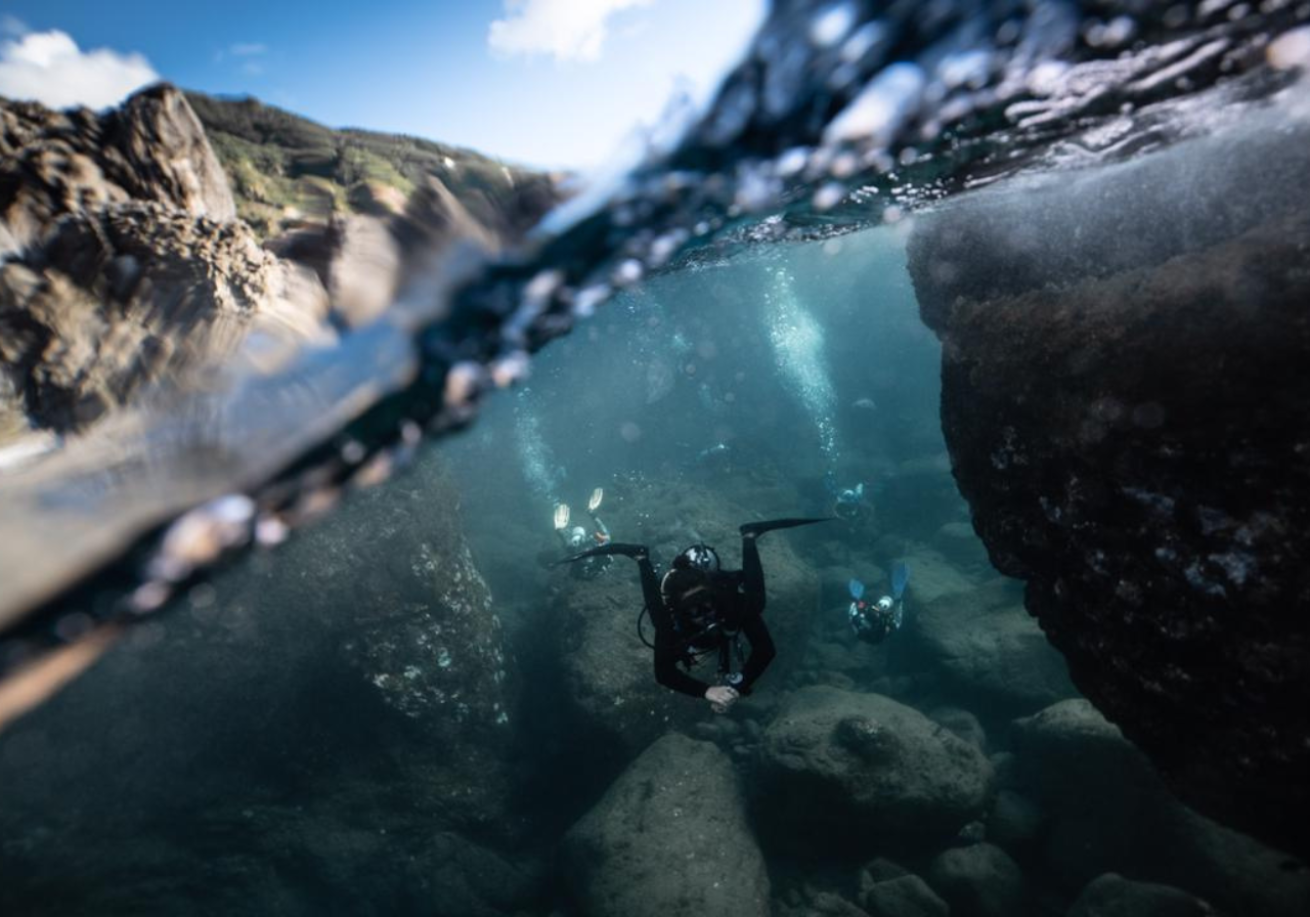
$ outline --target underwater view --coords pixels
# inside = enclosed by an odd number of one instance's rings
[[[546,25],[558,73],[639,41],[653,59],[718,52],[725,62],[602,169],[554,168],[557,136],[504,159],[440,137],[325,126],[283,104],[235,96],[128,54],[117,96],[57,95],[117,53],[82,50],[34,5],[0,22],[0,683],[0,913],[19,915],[415,915],[419,917],[1256,917],[1310,915],[1310,3],[982,0],[738,3],[657,21],[659,2],[522,2],[442,12],[454,67],[458,18],[509,59]],[[244,42],[213,56],[259,79],[277,49]],[[490,88],[469,85],[474,120],[513,122]],[[606,66],[645,72],[636,50]]]

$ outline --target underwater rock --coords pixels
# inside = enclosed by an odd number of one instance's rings
[[[1112,873],[1104,875],[1089,883],[1068,913],[1068,917],[1206,917],[1215,913],[1207,903],[1179,889],[1164,885],[1129,880]]]
[[[783,844],[803,837],[806,844],[830,845],[846,854],[948,841],[968,822],[981,816],[992,779],[991,766],[978,749],[910,708],[882,696],[812,686],[796,692],[786,700],[764,732],[754,789],[759,821]]]
[[[977,581],[956,567],[935,551],[924,549],[915,549],[908,545],[897,549],[895,537],[881,540],[875,546],[875,553],[881,557],[884,550],[891,549],[896,552],[886,559],[904,561],[911,570],[908,594],[916,609],[949,595],[972,592],[977,586]]]
[[[603,799],[570,830],[563,841],[564,875],[577,900],[582,917],[698,917],[709,914],[737,917],[765,917],[769,912],[769,881],[762,855],[749,829],[740,787],[731,761],[713,745],[671,733],[650,746],[608,790]]]
[[[1014,582],[999,579],[971,591],[951,593],[909,612],[907,632],[926,656],[935,662],[958,695],[994,714],[1030,713],[1076,694],[1063,659],[1047,642],[1038,625],[1021,607]]]
[[[928,871],[928,883],[949,905],[952,917],[1006,917],[1023,912],[1027,892],[1023,876],[1015,862],[999,847],[984,843],[945,851],[933,860]]]
[[[987,837],[1012,853],[1015,849],[1032,843],[1037,837],[1042,826],[1042,817],[1039,809],[1032,801],[1022,794],[1009,789],[999,789],[987,820]]]
[[[1142,754],[1085,699],[1064,701],[1014,724],[1012,736],[1019,769],[1029,794],[1048,821],[1042,844],[1049,871],[1073,892],[1104,872],[1126,873],[1143,880],[1175,885],[1202,896],[1226,912],[1287,917],[1310,912],[1310,876],[1280,853],[1195,814],[1176,800]]]
[[[937,895],[926,882],[917,875],[909,874],[871,884],[861,892],[860,903],[869,917],[947,917],[951,913],[950,906]]]
[[[960,738],[976,747],[985,754],[987,750],[987,739],[986,734],[977,717],[966,710],[952,707],[939,707],[928,712],[928,717],[948,729]]]
[[[986,549],[971,525],[966,522],[951,522],[943,525],[933,537],[932,544],[948,561],[964,569],[985,568],[988,562]]]
[[[537,878],[490,850],[453,833],[441,833],[434,839],[430,855],[431,914],[435,917],[496,917],[503,914],[514,914],[527,907],[537,893]]]
[[[908,261],[924,320],[942,339],[942,423],[957,480],[993,562],[1002,573],[1028,581],[1026,605],[1067,660],[1076,685],[1148,755],[1179,793],[1205,813],[1304,856],[1310,845],[1310,717],[1299,699],[1310,695],[1310,631],[1293,611],[1310,603],[1304,558],[1310,551],[1310,474],[1304,432],[1309,427],[1310,277],[1305,268],[1310,222],[1301,188],[1310,169],[1310,136],[1305,117],[1274,106],[1235,132],[1213,135],[1129,163],[981,192],[914,221]]]

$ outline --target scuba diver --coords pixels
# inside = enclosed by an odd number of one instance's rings
[[[592,493],[588,502],[588,511],[595,528],[590,534],[581,524],[570,527],[570,507],[563,503],[556,505],[554,516],[555,529],[565,549],[571,556],[593,544],[606,545],[611,541],[611,534],[597,513],[603,499],[603,489],[598,487]],[[571,567],[572,576],[591,580],[605,571],[613,560],[610,556],[598,555]]]
[[[828,520],[795,518],[745,524],[741,526],[743,566],[739,571],[723,571],[716,551],[704,543],[692,545],[679,554],[661,579],[644,545],[610,543],[586,550],[560,562],[580,562],[620,554],[638,562],[644,605],[637,627],[643,641],[654,650],[654,674],[658,684],[688,696],[707,699],[715,713],[725,713],[740,696],[747,695],[777,653],[762,613],[766,602],[764,575],[756,543],[758,536],[768,531],[823,522]],[[698,659],[717,652],[721,684],[711,685],[688,674]],[[750,651],[739,672],[732,671],[733,653],[742,634],[750,644]],[[654,643],[648,642],[642,625],[648,613],[655,630]]]
[[[824,486],[834,501],[833,514],[848,523],[856,523],[872,515],[872,506],[865,500],[865,485],[862,481],[851,487],[842,487],[837,484],[836,477],[832,470],[824,474]]]
[[[909,575],[908,567],[903,563],[894,564],[892,572],[892,594],[882,596],[875,604],[864,600],[865,586],[859,579],[850,579],[848,586],[852,601],[848,610],[849,621],[856,637],[867,643],[880,644],[892,633],[901,628],[904,622],[904,595]]]

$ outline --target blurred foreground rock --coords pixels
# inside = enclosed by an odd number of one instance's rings
[[[217,881],[258,901],[277,894],[302,899],[311,913],[324,913],[377,881],[392,883],[383,898],[408,913],[423,896],[459,887],[455,877],[494,860],[456,852],[441,856],[429,849],[435,835],[447,831],[505,850],[523,828],[512,816],[516,670],[488,590],[464,545],[458,495],[432,456],[394,486],[357,493],[327,519],[284,544],[275,559],[259,558],[190,593],[175,612],[137,627],[82,678],[0,735],[0,827],[8,841],[0,861],[0,911],[28,914],[76,860],[80,883],[62,892],[81,913],[99,913],[123,873],[138,877],[137,892],[156,880],[167,885],[173,913],[218,907],[206,897]],[[245,872],[236,864],[212,866],[205,855],[237,835],[241,846],[288,866],[279,880]],[[422,913],[486,914],[449,905]],[[156,860],[156,845],[171,851]]]

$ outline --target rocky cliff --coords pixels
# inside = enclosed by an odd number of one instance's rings
[[[373,319],[418,278],[427,278],[458,252],[486,252],[524,231],[560,198],[552,181],[544,175],[504,167],[483,156],[409,138],[334,131],[250,100],[231,102],[195,96],[204,124],[183,92],[161,84],[136,94],[120,108],[99,115],[84,109],[54,112],[33,104],[0,101],[0,441],[34,428],[63,433],[78,431],[160,383],[184,387],[198,369],[230,362],[254,329],[284,344],[324,338]]]
[[[237,215],[223,170],[194,114],[181,92],[163,84],[134,95],[119,109],[100,115],[84,110],[52,112],[33,104],[0,103],[0,432],[30,427],[75,431],[134,398],[146,386],[229,356],[251,327],[262,327],[294,340],[320,334],[327,311],[327,294],[311,270],[271,255]]]
[[[1027,580],[1026,605],[1064,655],[1078,687],[1145,752],[1183,797],[1211,816],[1302,855],[1309,851],[1310,722],[1303,701],[1310,689],[1310,629],[1305,622],[1310,481],[1305,431],[1310,425],[1308,376],[1310,212],[1297,192],[1310,166],[1307,124],[1272,114],[1241,134],[1212,137],[1123,166],[973,196],[917,222],[910,244],[910,266],[924,319],[943,340],[941,417],[957,480],[993,562],[1003,573]]]

